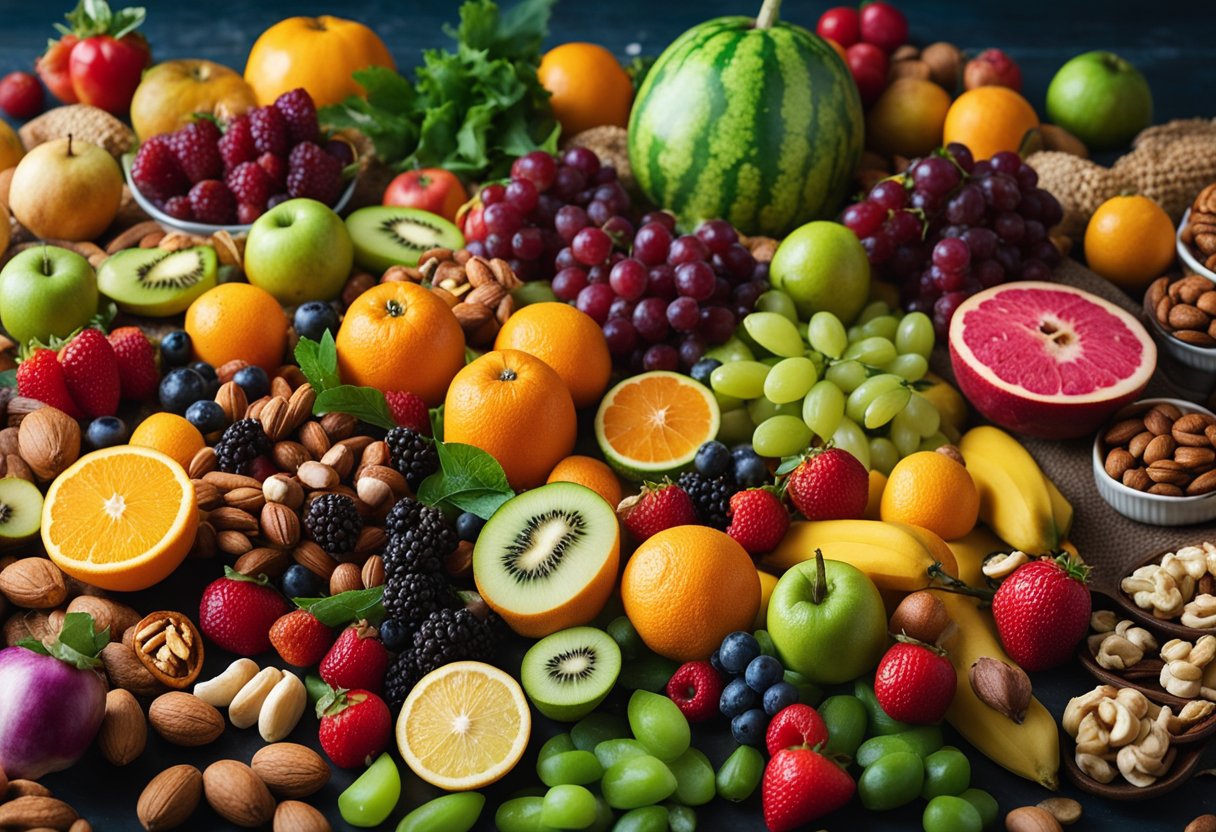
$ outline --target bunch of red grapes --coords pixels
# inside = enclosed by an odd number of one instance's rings
[[[701,224],[694,234],[677,235],[674,216],[665,212],[650,212],[635,223],[631,220],[630,199],[611,166],[602,165],[594,152],[577,146],[558,158],[538,150],[515,161],[509,184],[490,184],[480,191],[481,206],[465,222],[467,246],[473,254],[507,259],[523,280],[550,279],[556,298],[573,304],[600,324],[616,363],[634,370],[688,370],[712,346],[729,340],[739,319],[752,310],[758,297],[768,288],[768,264],[758,264],[728,221],[712,220]]]
[[[899,282],[904,309],[930,314],[940,339],[945,337],[953,312],[970,294],[1014,279],[1047,280],[1061,256],[1047,234],[1063,217],[1061,206],[1051,193],[1038,187],[1038,174],[1014,152],[999,152],[990,159],[976,162],[966,146],[952,142],[943,152],[912,162],[903,174],[877,183],[864,200],[846,208],[841,221],[858,235],[866,251],[875,276]]]

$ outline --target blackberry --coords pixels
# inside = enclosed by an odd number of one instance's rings
[[[443,576],[435,573],[424,573],[405,568],[390,569],[386,558],[386,581],[383,592],[382,603],[388,616],[399,620],[409,627],[411,632],[428,616],[438,610],[453,606],[456,599]]]
[[[729,502],[731,497],[738,489],[733,479],[728,473],[715,477],[709,477],[694,471],[688,471],[679,476],[677,484],[685,490],[692,499],[698,520],[707,525],[724,531],[729,523]]]
[[[234,422],[225,430],[215,447],[217,466],[221,471],[245,475],[249,473],[252,462],[259,456],[270,453],[272,445],[264,430],[260,421],[256,419],[242,419]]]
[[[411,490],[417,493],[418,488],[424,479],[438,470],[439,466],[438,454],[432,440],[409,428],[396,427],[389,431],[385,440],[389,448],[392,466],[404,476]]]
[[[500,621],[495,615],[483,622],[470,611],[464,608],[456,610],[444,609],[434,612],[423,621],[415,632],[411,649],[399,656],[386,674],[386,695],[390,704],[395,707],[401,704],[412,687],[426,674],[451,662],[463,660],[486,660],[491,657],[501,635]]]
[[[398,563],[414,571],[438,573],[442,566],[442,559],[455,550],[458,543],[456,533],[448,523],[440,509],[426,506],[410,498],[403,498],[395,505],[386,518],[385,529],[390,541],[383,554],[387,570],[391,563]]]
[[[304,525],[308,536],[329,553],[334,554],[350,552],[354,550],[363,527],[363,522],[352,499],[342,494],[330,493],[318,497],[309,504],[304,516]]]

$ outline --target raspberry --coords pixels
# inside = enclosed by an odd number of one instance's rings
[[[275,186],[275,190],[280,191],[285,187],[288,168],[287,160],[282,156],[265,152],[257,158],[257,164],[263,168]]]
[[[196,220],[203,223],[216,224],[223,224],[232,222],[235,216],[236,208],[235,201],[231,192],[223,182],[215,179],[200,181],[190,191],[189,196],[190,204]]]
[[[692,661],[684,664],[673,674],[666,686],[666,694],[677,706],[689,722],[702,722],[717,716],[719,712],[719,700],[725,686],[722,676],[706,661]]]
[[[289,171],[287,180],[288,192],[294,198],[306,197],[314,199],[328,205],[334,204],[342,191],[341,163],[312,142],[304,142],[292,149],[289,161]]]
[[[150,138],[141,145],[132,164],[131,173],[133,180],[144,195],[153,200],[167,200],[186,191],[190,184],[174,153],[168,137],[161,135]]]
[[[395,423],[399,426],[412,429],[416,432],[429,436],[431,431],[429,412],[425,402],[416,394],[406,391],[385,391],[385,396]]]
[[[191,123],[170,135],[171,146],[184,172],[191,183],[198,183],[205,180],[219,178],[223,171],[223,162],[218,149],[218,143],[221,137],[218,127],[210,119],[201,119]]]
[[[254,161],[257,157],[257,152],[252,133],[250,117],[242,115],[228,123],[227,129],[219,143],[219,150],[226,169],[230,170],[234,169],[243,162]]]
[[[306,141],[315,142],[319,133],[319,128],[315,104],[307,91],[302,88],[296,88],[280,95],[275,101],[273,106],[283,117],[287,125],[290,144],[294,145]]]
[[[287,122],[279,111],[272,106],[255,108],[249,115],[252,134],[257,153],[273,153],[286,156],[289,148]]]
[[[261,206],[247,203],[240,203],[237,207],[237,220],[239,224],[247,225],[252,223],[265,212]]]
[[[226,183],[239,203],[251,205],[260,210],[265,204],[274,189],[274,183],[264,169],[257,162],[244,162],[229,172],[225,178]]]
[[[170,216],[180,220],[191,221],[195,218],[189,197],[185,195],[178,195],[167,200],[164,204],[164,212]]]

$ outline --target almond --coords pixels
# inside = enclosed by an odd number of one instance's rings
[[[329,595],[336,595],[347,591],[363,589],[360,567],[353,563],[341,563],[336,567],[329,580]]]
[[[302,444],[292,441],[280,441],[273,446],[272,457],[277,467],[289,474],[294,474],[298,468],[300,464],[313,458],[309,450]]]
[[[249,362],[242,359],[233,359],[228,361],[216,368],[216,373],[218,381],[222,385],[232,381],[236,373],[249,366]]]
[[[276,374],[270,381],[270,390],[272,397],[277,397],[281,398],[285,401],[289,400],[292,394],[292,388],[286,379]]]
[[[11,800],[17,797],[28,796],[40,796],[51,797],[53,795],[50,789],[36,781],[24,779],[15,779],[7,783],[3,798]]]
[[[248,419],[260,419],[261,412],[270,400],[271,396],[267,395],[251,403],[247,407],[243,418]]]
[[[95,631],[99,632],[109,626],[111,642],[120,640],[123,632],[129,627],[137,623],[141,618],[140,614],[128,605],[106,598],[90,595],[79,595],[68,604],[66,612],[86,612],[93,617]]]
[[[176,745],[191,747],[210,744],[224,732],[224,719],[217,709],[191,694],[180,691],[171,691],[156,698],[149,708],[148,717],[153,728],[167,741]]]
[[[109,691],[106,696],[105,713],[97,738],[97,744],[103,756],[111,765],[122,766],[131,763],[143,753],[147,737],[147,723],[143,712],[138,702],[130,692],[120,687]]]
[[[250,512],[229,506],[224,506],[210,512],[208,520],[218,532],[226,531],[255,532],[259,529],[258,520]],[[258,494],[262,492],[259,487]]]
[[[326,465],[333,469],[338,477],[339,481],[346,479],[352,471],[354,464],[354,454],[351,448],[342,442],[333,445],[319,460],[320,464]]]
[[[355,548],[355,554],[364,555],[368,553],[381,551],[387,544],[387,535],[382,527],[365,525],[358,537]]]
[[[390,462],[391,456],[389,449],[386,442],[382,440],[370,442],[363,452],[360,461],[362,467],[365,468],[377,465],[388,466]]]
[[[234,557],[239,557],[251,550],[253,546],[247,535],[241,532],[233,530],[225,530],[216,533],[216,545],[219,551]]]
[[[246,487],[260,488],[261,484],[256,478],[237,474],[219,471],[214,471],[206,474],[203,478],[206,482],[210,483],[224,493],[237,488]]]
[[[192,480],[197,506],[204,511],[210,511],[223,506],[223,492],[214,484],[204,479],[197,478]]]
[[[371,555],[364,564],[361,571],[361,583],[364,588],[370,588],[384,585],[386,580],[385,568],[382,556],[378,555]]]
[[[394,496],[399,497],[406,495],[409,491],[405,478],[399,471],[386,465],[365,465],[360,471],[360,480],[367,478],[374,478],[388,486]]]
[[[1105,469],[1108,475],[1114,479],[1121,480],[1124,472],[1135,465],[1135,460],[1130,452],[1122,448],[1116,447],[1111,450],[1108,454],[1105,461]]]
[[[1107,430],[1103,438],[1108,445],[1122,445],[1127,443],[1131,438],[1145,429],[1143,418],[1131,418],[1120,421]]]
[[[1144,450],[1142,460],[1148,465],[1161,460],[1171,458],[1175,451],[1177,444],[1169,432],[1156,436],[1148,443]]]
[[[175,828],[185,823],[195,811],[202,796],[203,786],[203,774],[193,765],[182,764],[165,769],[151,780],[140,795],[137,805],[137,816],[144,829],[153,832]]]
[[[298,437],[302,446],[314,460],[319,459],[328,451],[332,443],[330,438],[320,421],[308,421],[301,426],[298,432]],[[290,471],[293,469],[285,469]]]
[[[137,657],[132,647],[120,642],[111,642],[102,649],[100,657],[112,686],[128,690],[139,696],[153,696],[162,692],[165,688],[150,672]]]
[[[465,296],[465,303],[478,304],[491,308],[496,308],[499,303],[507,294],[505,289],[495,281],[475,288]]]
[[[378,509],[384,505],[393,498],[393,491],[386,482],[373,476],[360,476],[356,484],[356,492],[359,498],[371,508]]]
[[[266,547],[251,549],[236,561],[234,568],[237,572],[250,577],[256,577],[261,574],[271,578],[277,578],[283,574],[290,562],[290,556],[285,550]]]
[[[287,416],[288,406],[287,399],[279,395],[275,395],[270,398],[261,411],[258,417],[268,438],[274,443],[284,438],[287,434]]]
[[[213,526],[208,522],[200,522],[190,554],[192,558],[205,559],[214,557],[217,551],[216,538],[216,533]]]
[[[329,781],[331,774],[330,767],[318,753],[307,746],[290,742],[278,742],[264,746],[255,753],[251,762],[252,769],[267,785],[273,794],[280,798],[302,798],[317,792]]]
[[[30,795],[19,797],[0,805],[0,827],[27,829],[38,827],[67,830],[78,817],[76,811],[67,803],[51,797]]]
[[[193,479],[200,479],[206,474],[216,470],[217,468],[217,458],[214,448],[209,446],[205,446],[198,451],[191,460],[187,470],[189,476]]]
[[[225,414],[227,422],[232,423],[242,418],[248,408],[248,403],[246,395],[243,389],[233,381],[227,381],[221,385],[216,395],[215,400],[221,407]]]
[[[1149,431],[1158,436],[1170,433],[1174,420],[1177,416],[1171,416],[1163,406],[1159,405],[1152,408],[1144,417],[1144,425]]]
[[[348,448],[351,452],[354,458],[359,458],[364,450],[376,441],[371,436],[363,435],[356,435],[334,442],[335,446],[340,445]]]
[[[989,657],[981,657],[969,668],[969,680],[975,694],[981,701],[1016,723],[1022,722],[1032,697],[1031,683],[1028,676],[1020,667]]]
[[[242,510],[254,515],[258,514],[265,503],[265,498],[261,488],[241,487],[228,492],[224,496],[224,500],[227,506]]]
[[[340,479],[336,471],[328,465],[313,461],[309,461],[302,464],[297,471],[297,475],[302,484],[314,490],[330,489],[337,485]]]
[[[208,766],[203,775],[203,788],[207,801],[216,812],[230,822],[238,826],[252,828],[268,823],[274,814],[275,802],[265,784],[249,766],[234,760],[220,760]]]
[[[1186,490],[1187,496],[1195,496],[1209,493],[1216,490],[1216,469],[1205,473],[1200,476],[1195,478],[1189,485]]]
[[[483,324],[493,319],[494,313],[492,309],[480,303],[472,303],[464,302],[453,308],[453,312],[464,331],[469,332],[475,330]]]
[[[281,503],[269,503],[263,508],[260,518],[260,526],[262,533],[271,544],[282,547],[291,547],[300,541],[300,521],[296,511]]]
[[[331,832],[332,828],[328,821],[321,812],[309,804],[293,800],[288,800],[279,804],[275,811],[273,822],[273,832]]]
[[[315,542],[305,540],[295,547],[292,554],[294,560],[307,568],[323,580],[328,581],[337,565],[336,561]]]
[[[49,559],[38,557],[28,557],[16,561],[0,571],[0,592],[15,606],[36,609],[45,609],[55,607],[64,602],[67,596],[67,587],[63,573]]]
[[[352,436],[358,424],[358,418],[350,414],[333,412],[321,416],[320,423],[331,443],[340,441]]]
[[[61,410],[47,406],[27,415],[21,422],[18,436],[19,454],[28,464],[40,481],[47,482],[53,479],[79,458],[81,435],[79,423]]]
[[[312,417],[312,412],[317,396],[315,391],[310,383],[305,382],[295,389],[289,398],[286,419],[286,432],[290,434],[295,431]]]

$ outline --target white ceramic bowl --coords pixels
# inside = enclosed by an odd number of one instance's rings
[[[1149,327],[1158,345],[1177,361],[1186,366],[1208,373],[1216,373],[1216,347],[1203,347],[1189,344],[1175,337],[1164,329],[1157,320],[1155,315],[1150,313],[1146,309],[1146,317],[1149,322]]]
[[[1188,223],[1191,210],[1187,209],[1184,214],[1176,232],[1176,249],[1180,258],[1193,273],[1200,275],[1216,283],[1216,272],[1205,267],[1195,256],[1190,247],[1182,239],[1182,233]]]
[[[1204,495],[1189,497],[1179,497],[1151,494],[1128,487],[1110,477],[1105,471],[1104,464],[1107,448],[1102,438],[1105,432],[1105,425],[1095,439],[1092,456],[1093,475],[1098,492],[1108,504],[1125,517],[1146,524],[1164,526],[1197,525],[1216,519],[1216,491]],[[1158,404],[1172,404],[1184,413],[1200,412],[1211,416],[1216,414],[1191,402],[1168,398],[1152,398],[1138,401],[1120,410],[1106,425],[1111,424],[1129,416],[1145,412]]]

